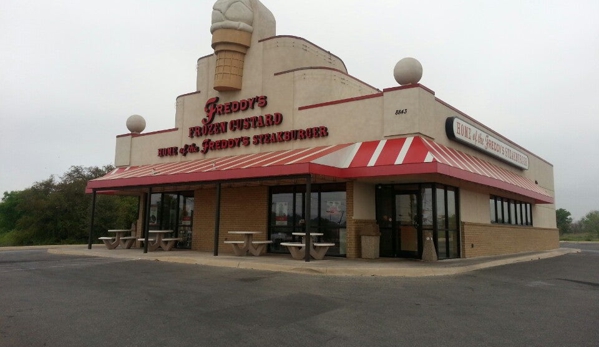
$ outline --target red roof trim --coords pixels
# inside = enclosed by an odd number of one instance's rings
[[[177,95],[177,99],[181,97],[188,96],[196,94],[200,94],[202,92],[200,91],[195,91],[197,92],[192,92],[184,94],[182,94],[178,96]]]
[[[276,76],[280,75],[294,72],[304,70],[313,70],[311,69],[320,70],[331,70],[337,72],[339,72],[346,75],[343,71],[331,67],[321,66],[312,66],[310,67],[302,67],[284,71],[275,73],[274,75]]]
[[[341,58],[340,59],[337,55],[333,54],[329,51],[328,51],[306,39],[301,37],[289,35],[278,35],[259,40],[258,42],[264,42],[270,40],[281,38],[286,38],[297,39],[303,41],[304,41],[325,52],[333,56],[341,62],[347,71],[347,67]]]
[[[125,137],[129,136],[134,137],[139,137],[153,135],[163,133],[171,132],[175,132],[179,130],[179,128],[171,128],[173,129],[168,129],[151,132],[140,134],[131,133],[119,135],[115,136],[118,138],[121,137]]]
[[[432,90],[418,83],[417,84],[413,84],[405,85],[397,87],[387,88],[383,89],[383,92],[389,92],[406,89],[416,88],[420,88],[432,94],[433,95],[435,95],[435,92]]]
[[[196,60],[199,61],[201,60],[212,56],[216,54],[213,53],[211,54],[209,54],[201,57]]]
[[[331,67],[321,66],[314,66],[310,67],[303,67],[284,71],[275,73],[274,75],[277,76],[289,73],[305,70],[329,70],[340,73],[366,86],[380,92],[379,88],[374,87],[355,77],[343,71]]]
[[[344,103],[357,101],[374,98],[383,96],[383,92],[362,96],[349,98],[322,103],[304,106],[299,107],[298,110],[303,110],[321,107],[323,107],[340,104]]]

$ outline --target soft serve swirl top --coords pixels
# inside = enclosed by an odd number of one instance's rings
[[[219,29],[229,29],[240,30],[248,32],[253,32],[253,27],[254,13],[251,5],[250,0],[218,0],[213,7],[212,18],[212,24],[210,29],[211,33]]]

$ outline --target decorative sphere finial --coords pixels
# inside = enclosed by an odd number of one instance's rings
[[[420,80],[422,76],[423,72],[423,68],[419,61],[414,58],[409,57],[401,59],[395,66],[394,71],[394,77],[397,82],[401,85],[413,84],[417,84]]]
[[[144,130],[146,126],[146,122],[144,118],[142,116],[138,115],[132,115],[126,120],[126,125],[128,129],[131,133],[135,133],[138,134],[144,131]]]

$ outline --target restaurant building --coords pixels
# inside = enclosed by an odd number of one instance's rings
[[[335,244],[326,255],[353,258],[362,257],[361,236],[381,233],[377,243],[379,256],[421,258],[432,250],[436,259],[466,258],[559,248],[555,217],[553,165],[436,97],[435,92],[419,83],[423,67],[413,58],[400,59],[393,72],[398,85],[380,90],[349,74],[342,59],[302,37],[277,35],[274,15],[258,0],[216,1],[211,26],[213,53],[197,60],[196,91],[177,97],[174,128],[144,134],[145,119],[132,115],[127,121],[128,133],[116,137],[115,171],[88,182],[87,191],[95,195],[104,193],[138,195],[141,199],[137,236],[143,236],[148,229],[172,229],[182,240],[176,247],[200,251],[233,253],[223,241],[235,239],[228,230],[255,230],[264,232],[255,239],[272,240],[268,253],[288,253],[279,243],[293,239],[292,232],[308,230],[323,233],[323,241]]]

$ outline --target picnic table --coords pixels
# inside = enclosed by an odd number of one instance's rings
[[[265,249],[266,245],[272,243],[272,240],[258,241],[254,241],[252,236],[263,233],[260,231],[228,231],[229,234],[238,235],[244,235],[244,241],[228,240],[223,241],[226,244],[230,244],[233,248],[234,254],[237,256],[244,256],[248,254],[248,252],[255,256],[261,255]]]
[[[323,236],[323,233],[315,232],[310,234],[310,239],[308,240],[309,246],[309,252],[311,257],[317,260],[322,260],[329,248],[335,246],[335,243],[313,242],[312,237],[316,237]],[[293,259],[300,260],[304,258],[305,254],[305,246],[306,244],[305,239],[306,233],[302,232],[293,232],[292,235],[298,236],[302,236],[302,242],[284,242],[279,245],[286,246],[289,250]]]
[[[161,248],[165,251],[170,251],[178,241],[182,241],[182,238],[165,238],[164,236],[167,234],[173,233],[173,230],[148,230],[149,234],[155,236],[148,239],[148,250],[153,251],[157,250]],[[139,238],[138,240],[145,243],[145,238]]]
[[[114,233],[116,236],[102,237],[98,238],[103,241],[106,247],[110,250],[114,249],[120,245],[128,249],[132,247],[136,238],[135,236],[126,236],[127,233],[131,233],[133,229],[112,229],[107,231],[110,233]]]

